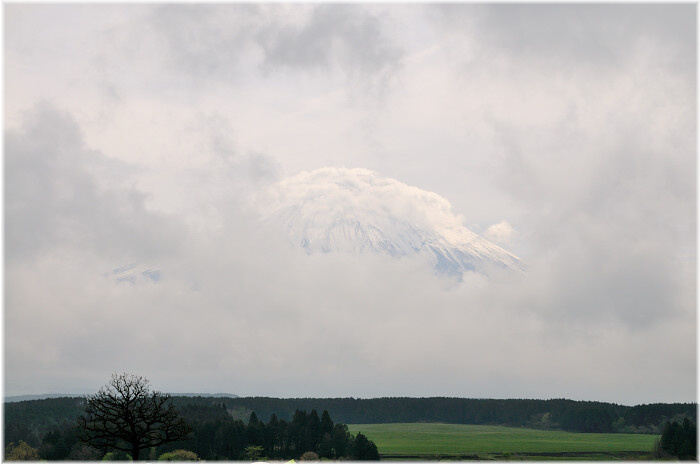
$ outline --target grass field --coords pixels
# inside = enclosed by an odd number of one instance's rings
[[[398,424],[358,424],[348,425],[350,432],[354,434],[361,432],[376,443],[381,456],[426,458],[439,457],[505,458],[518,455],[531,459],[560,458],[591,459],[630,458],[642,459],[649,456],[657,436],[640,434],[615,434],[577,433],[482,425],[466,425],[431,423],[416,423]]]

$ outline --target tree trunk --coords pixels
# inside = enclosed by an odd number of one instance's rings
[[[140,450],[138,447],[138,445],[132,445],[132,460],[134,461],[138,461],[139,459],[139,454]]]

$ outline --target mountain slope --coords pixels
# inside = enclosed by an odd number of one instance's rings
[[[436,194],[413,187],[364,169],[323,168],[310,172],[304,172],[284,180],[272,189],[270,209],[266,221],[280,228],[293,244],[310,253],[326,253],[338,251],[353,253],[382,253],[397,257],[415,254],[427,254],[438,272],[459,276],[466,271],[486,272],[493,267],[525,271],[525,265],[519,258],[471,231],[462,224],[462,218],[454,215],[448,201]]]

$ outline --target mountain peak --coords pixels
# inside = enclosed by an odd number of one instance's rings
[[[323,168],[312,171],[303,172],[283,180],[271,189],[268,221],[284,231],[292,243],[311,254],[337,252],[362,253],[369,252],[400,256],[426,254],[430,257],[436,271],[452,275],[460,275],[466,271],[486,272],[491,267],[505,268],[524,271],[525,267],[519,258],[471,231],[463,225],[463,218],[452,213],[450,202],[438,195],[361,168]]]

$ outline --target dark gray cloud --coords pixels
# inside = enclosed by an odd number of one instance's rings
[[[170,59],[180,73],[192,73],[199,77],[206,76],[216,79],[237,80],[237,75],[245,59],[245,51],[252,46],[252,35],[260,25],[260,7],[253,4],[227,5],[173,5],[160,5],[152,11],[151,18],[155,31],[161,38],[166,51],[166,58]]]
[[[97,175],[106,173],[111,177],[118,176],[120,169],[125,175],[128,169],[123,163],[108,160],[99,152],[91,150],[84,145],[80,129],[73,118],[47,103],[37,105],[28,115],[22,128],[5,131],[5,189],[6,255],[9,260],[32,258],[56,248],[91,249],[96,253],[110,255],[118,259],[137,256],[147,259],[174,251],[178,247],[172,238],[177,226],[164,215],[145,209],[145,194],[133,188],[109,187],[114,181],[101,182]]]
[[[303,24],[297,25],[279,24],[261,31],[258,36],[265,53],[263,65],[267,69],[282,66],[293,68],[340,68],[350,75],[357,77],[374,75],[387,69],[397,66],[402,54],[397,45],[393,44],[384,32],[381,17],[371,14],[355,5],[326,5],[317,5]]]
[[[439,7],[443,23],[473,33],[484,53],[490,53],[493,49],[531,61],[530,66],[536,66],[540,63],[562,67],[559,72],[568,73],[570,67],[581,67],[618,66],[638,53],[640,47],[658,47],[660,64],[671,65],[676,69],[691,74],[695,72],[696,52],[695,29],[696,6],[691,4],[495,4],[486,6],[450,4]]]
[[[339,72],[349,80],[372,81],[393,70],[398,66],[402,52],[383,30],[383,18],[357,5],[168,5],[157,8],[153,13],[152,19],[157,31],[164,37],[170,57],[182,73],[193,73],[218,80],[225,79],[237,80],[249,75],[251,66],[267,73],[285,70],[304,71]]]

